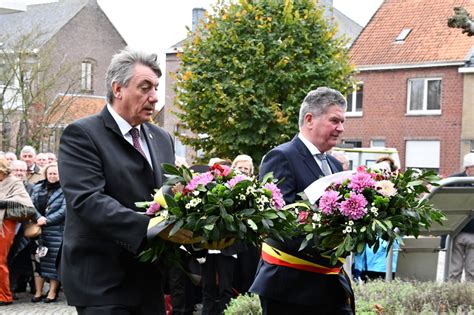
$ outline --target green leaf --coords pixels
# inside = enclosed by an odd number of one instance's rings
[[[204,230],[205,229],[210,231],[214,229],[215,225],[216,224],[207,224],[204,226]]]
[[[252,230],[257,231],[258,229],[257,225],[255,223],[252,219],[247,219],[247,223]]]
[[[182,175],[176,167],[175,165],[166,163],[162,163],[161,166],[165,173],[175,175],[180,176]]]
[[[183,226],[184,222],[182,219],[174,223],[174,225],[172,229],[170,230],[169,235],[171,236],[175,234],[176,234],[177,231]]]
[[[223,201],[223,205],[227,208],[231,208],[234,204],[233,200],[231,199],[227,199]]]

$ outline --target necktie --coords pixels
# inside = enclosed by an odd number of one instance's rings
[[[333,174],[332,173],[330,167],[327,160],[326,154],[320,153],[321,154],[316,154],[316,157],[321,161],[322,167],[322,171],[325,176]]]
[[[145,158],[146,156],[140,144],[139,139],[140,138],[139,131],[137,128],[131,128],[129,132],[132,138],[134,148],[135,147]]]

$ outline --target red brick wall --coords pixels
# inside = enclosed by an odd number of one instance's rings
[[[458,73],[458,67],[440,67],[436,68],[430,68],[383,71],[368,71],[362,72],[356,77],[364,83],[363,110],[363,117],[347,117],[343,139],[350,140],[362,140],[362,147],[370,147],[370,140],[377,139],[384,139],[387,147],[394,147],[398,149],[400,157],[402,170],[405,166],[405,140],[440,140],[440,174],[449,175],[460,170],[460,142],[462,115],[462,92],[463,86],[462,75]],[[433,116],[406,116],[408,79],[419,77],[442,77],[441,96],[441,115]]]

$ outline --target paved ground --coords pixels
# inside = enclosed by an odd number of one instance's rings
[[[0,307],[0,314],[11,315],[70,315],[77,314],[74,307],[67,306],[63,292],[60,294],[57,302],[53,303],[42,303],[44,302],[33,303],[30,301],[32,296],[30,293],[18,293],[19,300],[14,301],[14,303],[10,305]]]

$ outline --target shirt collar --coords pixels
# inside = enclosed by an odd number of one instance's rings
[[[302,135],[302,133],[300,133],[299,132],[298,137],[308,149],[313,156],[317,154],[323,153],[318,149],[318,148]]]
[[[123,136],[125,136],[133,127],[124,119],[116,112],[110,104],[107,104],[107,108],[109,112],[112,116],[117,124]],[[141,125],[138,125],[134,128],[137,128],[141,135]]]

